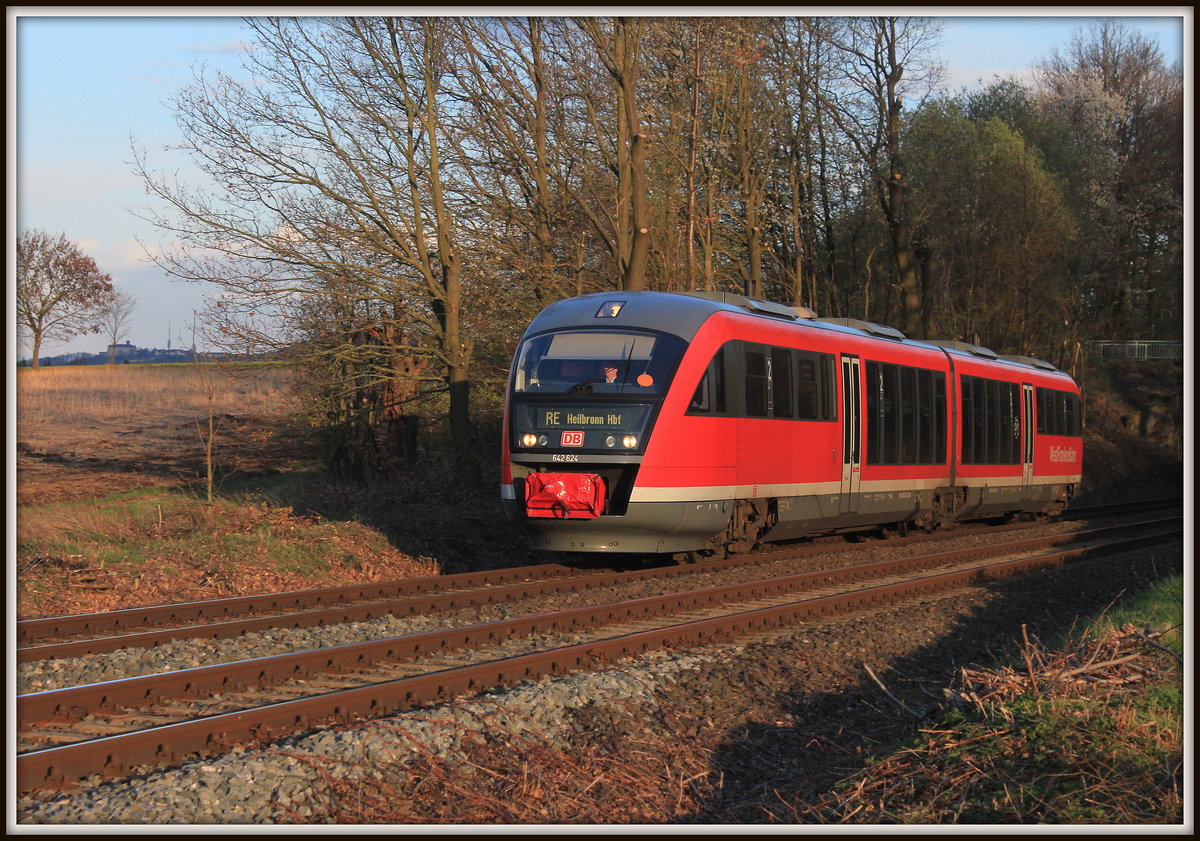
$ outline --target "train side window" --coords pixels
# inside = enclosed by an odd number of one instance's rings
[[[1020,451],[1019,388],[1017,383],[965,375],[961,379],[961,393],[963,426],[962,459],[964,464],[1017,464],[1021,462]]]
[[[910,464],[920,462],[919,453],[918,399],[917,382],[917,369],[905,366],[897,368],[899,385],[899,459],[901,463]]]
[[[900,440],[902,433],[900,405],[899,366],[886,365],[882,367],[881,390],[881,427],[883,435],[883,459],[885,463],[900,463]]]
[[[877,464],[897,464],[897,438],[900,433],[899,424],[897,377],[897,366],[868,361],[867,366],[868,385],[867,396],[868,445],[867,462]]]
[[[1063,392],[1064,412],[1064,435],[1078,436],[1082,435],[1082,427],[1079,398],[1071,393]]]
[[[945,373],[939,371],[867,361],[867,400],[868,442],[867,463],[872,464],[945,464],[946,421]]]
[[[748,347],[744,350],[745,370],[744,382],[746,415],[752,417],[766,417],[768,413],[769,383],[767,356],[761,349],[752,349]]]
[[[836,421],[838,417],[837,412],[837,389],[835,378],[834,358],[826,353],[819,356],[822,363],[822,373],[820,379],[820,409],[819,418],[825,420]]]
[[[1082,434],[1081,404],[1078,395],[1069,392],[1039,387],[1036,390],[1037,414],[1037,430],[1039,434],[1062,436],[1078,436]]]
[[[993,464],[1000,463],[1001,422],[1000,411],[1000,382],[993,380],[985,380],[986,399],[985,422],[987,426],[987,437],[986,462]]]
[[[722,414],[726,413],[725,378],[725,350],[722,346],[717,351],[707,367],[698,384],[688,409],[688,414]]]
[[[866,412],[864,416],[866,423],[866,464],[881,464],[883,459],[883,366],[875,362],[867,362],[866,367]]]
[[[797,355],[797,398],[798,408],[797,417],[803,420],[815,420],[820,418],[819,407],[819,384],[816,369],[817,355],[800,352]]]
[[[946,378],[944,372],[934,372],[934,400],[935,432],[934,451],[933,458],[931,463],[944,464],[946,459],[947,441],[947,411]]]
[[[698,381],[686,411],[690,415],[722,414],[727,416],[771,418],[807,421],[834,421],[838,420],[836,373],[834,355],[777,346],[771,346],[735,340],[727,343],[718,351]],[[729,388],[733,388],[732,403],[727,406],[726,395]]]
[[[918,447],[917,458],[920,463],[932,463],[935,453],[934,443],[935,415],[933,392],[933,376],[934,372],[925,370],[917,372],[917,407]]]
[[[1005,427],[1007,443],[1006,464],[1016,464],[1022,461],[1021,452],[1020,397],[1020,390],[1018,385],[1010,382],[1007,386],[1008,395]]]
[[[782,348],[772,348],[771,355],[770,377],[771,381],[771,404],[773,416],[779,418],[791,418],[795,415],[794,407],[792,381],[792,351]]]
[[[1018,387],[1015,383],[1003,383],[1001,387],[1001,421],[1000,425],[1001,443],[1001,463],[1008,464],[1015,464],[1020,462],[1019,451],[1020,438],[1019,429],[1019,414],[1017,409]]]
[[[967,463],[976,463],[975,450],[975,443],[978,436],[978,431],[975,426],[976,409],[973,382],[974,378],[963,376],[961,380],[961,390],[962,452],[962,462]]]

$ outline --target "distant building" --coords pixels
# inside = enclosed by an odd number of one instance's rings
[[[148,349],[135,346],[128,342],[118,344],[109,344],[105,352],[92,354],[77,352],[41,358],[39,363],[44,366],[85,365],[103,365],[115,360],[121,363],[188,363],[196,361],[233,361],[239,359],[249,359],[255,357],[223,352],[198,352],[194,349]],[[32,360],[22,358],[17,364],[27,367]]]

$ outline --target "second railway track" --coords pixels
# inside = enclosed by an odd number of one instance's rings
[[[309,628],[348,622],[369,621],[384,615],[407,616],[512,601],[555,593],[631,582],[639,579],[688,576],[768,560],[783,554],[813,554],[830,549],[828,544],[790,545],[759,553],[700,564],[619,572],[596,573],[555,563],[448,576],[436,576],[350,586],[134,608],[100,613],[22,620],[16,626],[18,664],[109,652],[128,647],[150,648],[181,639],[224,639],[270,629]],[[1068,521],[1133,513],[1178,505],[1177,499],[1085,508],[1069,511],[1061,518]],[[966,529],[888,540],[890,546],[958,538]],[[997,534],[994,526],[985,533]]]

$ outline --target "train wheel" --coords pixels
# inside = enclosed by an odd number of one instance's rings
[[[729,554],[738,554],[752,551],[759,543],[761,538],[773,523],[772,507],[768,500],[757,499],[735,501],[734,510],[726,534],[725,548]]]
[[[672,554],[672,559],[679,563],[695,563],[707,560],[720,560],[731,555],[749,552],[759,545],[761,538],[777,521],[777,515],[770,500],[735,500],[729,523],[723,531],[709,539],[703,549]]]
[[[933,529],[946,530],[952,528],[956,522],[957,512],[965,498],[965,492],[956,488],[950,491],[936,494],[934,502]]]

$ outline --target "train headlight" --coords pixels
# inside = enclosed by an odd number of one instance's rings
[[[538,439],[536,435],[531,433],[527,433],[522,435],[520,440],[521,446],[529,448],[537,445]]]
[[[538,436],[537,441],[538,446],[546,447],[548,444],[549,439],[545,434]]]
[[[605,439],[606,446],[610,448],[615,447],[616,443],[616,438],[612,435],[608,435]]]
[[[631,449],[637,447],[638,443],[638,438],[634,435],[626,435],[620,440],[623,447]]]

